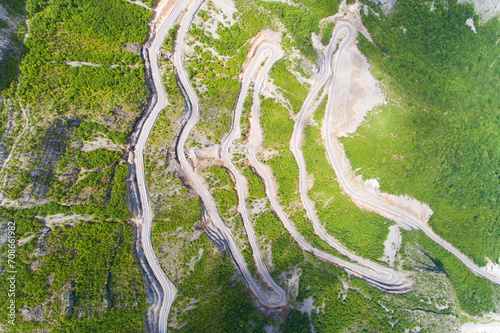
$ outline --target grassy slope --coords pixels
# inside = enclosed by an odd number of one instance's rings
[[[281,329],[286,332],[310,331],[309,322],[313,325],[316,332],[329,331],[334,327],[336,332],[345,329],[350,331],[359,329],[396,332],[415,328],[418,317],[413,314],[412,309],[428,311],[426,330],[441,327],[451,327],[457,324],[457,319],[453,322],[442,319],[433,305],[422,304],[422,299],[428,297],[429,290],[416,290],[404,296],[388,296],[372,289],[362,281],[355,279],[350,282],[359,292],[348,291],[345,301],[339,293],[339,285],[335,288],[335,281],[346,281],[343,272],[319,261],[306,254],[305,259],[296,263],[302,272],[299,288],[299,294],[296,301],[302,302],[307,297],[313,297],[315,307],[325,305],[324,310],[313,311],[312,321],[306,316],[293,309],[301,308],[301,303],[291,306],[291,311]],[[285,210],[289,212],[297,228],[307,237],[314,238],[310,224],[304,217],[304,212],[300,207],[296,175],[298,175],[295,162],[288,149],[288,143],[292,132],[293,122],[287,109],[272,100],[266,99],[261,102],[261,115],[260,119],[264,137],[263,146],[278,153],[265,162],[270,165],[277,180],[280,201]],[[381,252],[382,233],[386,235],[387,229],[382,218],[370,213],[363,213],[348,200],[335,191],[335,186],[324,186],[324,180],[328,173],[318,157],[325,154],[317,140],[319,136],[314,127],[310,127],[305,130],[306,142],[303,149],[307,164],[316,177],[320,179],[310,193],[319,196],[329,195],[349,209],[330,221],[330,228],[340,233],[347,233],[351,236],[368,223],[371,227],[366,230],[369,236],[342,237],[353,247],[369,257],[376,258]],[[277,224],[269,222],[264,228],[255,222],[256,232],[265,236],[274,235]],[[418,273],[418,278],[429,286],[437,286],[435,277],[426,273]],[[380,304],[391,310],[393,319],[397,318],[398,323],[393,328],[383,317],[384,310]],[[259,187],[249,171],[244,174],[249,179],[250,197],[252,197],[252,188]],[[313,117],[318,123],[324,115],[324,101]],[[335,205],[328,205],[323,209],[318,210],[326,214],[335,211]],[[450,306],[444,313],[455,314],[454,307]],[[283,240],[279,246],[283,248],[290,241]],[[351,223],[343,224],[345,217],[351,219]],[[316,242],[316,246],[321,247],[322,243]],[[273,258],[277,255],[273,250]],[[455,301],[451,298],[450,303]]]
[[[301,84],[293,74],[288,71],[287,66],[291,66],[290,65],[289,61],[280,61],[273,66],[269,76],[273,79],[273,83],[279,87],[284,97],[288,99],[291,105],[293,113],[296,114],[299,112],[303,102],[307,96],[308,89]]]

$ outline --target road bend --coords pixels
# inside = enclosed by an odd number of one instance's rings
[[[386,280],[386,283],[395,282],[405,277],[401,274],[398,274],[393,270],[365,259],[352,253],[344,247],[336,240],[325,232],[314,210],[313,205],[307,194],[307,173],[305,161],[300,146],[304,124],[309,107],[316,97],[319,91],[330,77],[332,73],[331,66],[327,66],[319,80],[315,85],[307,97],[297,117],[292,136],[291,144],[290,148],[294,155],[298,165],[299,173],[299,189],[301,200],[309,218],[312,223],[315,233],[325,242],[339,253],[347,258],[371,269],[378,274],[381,280]],[[326,58],[328,63],[331,61],[336,45],[337,36],[340,30],[347,30],[348,35],[343,41],[337,53],[337,61],[342,58],[342,52],[344,48],[351,40],[353,36],[353,31],[350,25],[343,23],[336,28],[332,36],[327,52]]]
[[[339,182],[349,197],[365,203],[365,204],[374,208],[388,212],[395,217],[404,219],[406,223],[416,229],[422,230],[428,237],[448,251],[458,259],[475,274],[500,286],[500,278],[494,276],[478,266],[470,259],[436,234],[427,226],[417,219],[402,210],[370,198],[365,197],[359,193],[355,192],[349,185],[342,174],[341,169],[336,158],[334,145],[332,143],[332,135],[331,130],[332,118],[335,110],[333,106],[335,87],[337,79],[337,75],[340,69],[342,59],[338,57],[333,71],[333,75],[326,112],[326,119],[322,130],[329,163],[333,168]],[[347,24],[350,39],[352,36],[352,28]],[[339,54],[347,44],[345,41],[340,47]],[[345,26],[342,23],[339,28]]]
[[[199,104],[197,96],[189,80],[182,63],[182,43],[188,31],[192,21],[203,0],[195,0],[187,12],[183,21],[179,27],[174,55],[174,65],[178,73],[179,81],[183,89],[189,114],[189,118],[181,132],[176,149],[179,161],[182,168],[190,180],[201,199],[211,220],[219,231],[219,235],[224,238],[229,250],[247,285],[259,299],[263,304],[269,307],[278,307],[283,305],[283,301],[280,296],[278,300],[269,300],[261,291],[252,277],[240,252],[237,244],[233,236],[218,213],[213,199],[198,179],[186,157],[184,150],[185,143],[191,131],[199,120]]]
[[[272,185],[272,179],[264,165],[260,162],[256,156],[256,141],[260,127],[259,121],[260,105],[260,93],[265,77],[264,75],[260,75],[256,81],[254,88],[251,116],[252,120],[250,141],[248,151],[250,161],[259,175],[263,179],[269,201],[272,209],[281,221],[287,230],[300,247],[324,261],[347,270],[352,274],[366,281],[370,284],[377,288],[387,292],[396,294],[405,293],[411,290],[412,282],[404,277],[378,269],[376,270],[368,265],[366,267],[347,261],[315,248],[309,243],[298,233],[277,201],[277,194]],[[320,82],[326,79],[322,76]],[[331,56],[332,49],[329,50]]]
[[[162,290],[158,291],[161,301],[161,305],[156,310],[158,321],[157,326],[158,332],[163,333],[167,331],[168,321],[168,316],[171,306],[176,294],[176,289],[172,282],[169,280],[159,264],[153,249],[151,239],[151,230],[153,215],[147,192],[144,169],[144,149],[151,131],[160,111],[168,104],[167,98],[159,72],[158,61],[159,50],[167,33],[173,26],[180,14],[184,6],[183,1],[178,1],[174,6],[166,19],[158,31],[148,51],[154,85],[157,93],[157,99],[152,111],[144,123],[141,129],[134,153],[134,161],[137,172],[137,180],[141,203],[142,211],[141,225],[142,225],[141,241],[146,259]]]
[[[222,157],[229,170],[233,175],[235,180],[239,201],[239,209],[256,264],[260,273],[269,286],[279,295],[279,300],[275,302],[285,305],[286,299],[286,293],[274,280],[268,270],[261,257],[259,247],[256,241],[256,237],[251,223],[246,205],[246,201],[248,196],[248,190],[243,176],[233,163],[230,157],[229,149],[236,137],[240,135],[240,122],[244,102],[248,93],[251,78],[259,61],[261,61],[261,55],[269,52],[269,57],[263,68],[260,71],[259,76],[266,76],[277,59],[277,53],[275,48],[270,45],[263,45],[257,51],[250,65],[246,71],[242,83],[233,119],[229,133],[222,144]]]

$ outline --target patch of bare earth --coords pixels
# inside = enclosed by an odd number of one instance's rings
[[[153,33],[156,33],[163,23],[174,6],[179,0],[157,0],[154,5],[153,14],[150,23],[153,28]]]

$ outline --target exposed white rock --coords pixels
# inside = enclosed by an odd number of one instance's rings
[[[80,221],[88,221],[92,220],[93,216],[79,215],[74,215],[56,214],[54,215],[47,216],[44,218],[37,218],[40,220],[46,225],[52,228],[53,227],[63,224],[72,224],[76,223]]]
[[[305,298],[301,307],[299,310],[302,314],[307,313],[309,317],[310,319],[312,310],[316,309],[317,308],[313,305],[314,301],[312,295],[311,297]]]
[[[254,215],[258,215],[262,212],[266,211],[266,207],[267,201],[265,198],[260,198],[262,199],[255,200],[252,202],[251,209],[251,214]]]
[[[18,20],[9,16],[7,11],[0,3],[0,21],[7,23],[7,27],[0,29],[0,60],[2,60],[4,55],[3,50],[9,46],[11,40],[10,38],[11,34],[15,31]]]
[[[217,33],[216,33],[219,23],[226,27],[231,25],[235,23],[235,20],[233,18],[233,14],[238,13],[232,0],[214,0],[211,2],[207,2],[203,3],[200,9],[206,11],[208,11],[209,17],[207,20],[203,20],[197,15],[193,21],[194,26],[202,24],[203,26],[203,30],[208,33],[214,38],[218,39],[219,37]],[[209,6],[213,4],[212,8]]]
[[[98,67],[101,65],[93,63],[88,62],[72,61],[67,61],[66,64],[71,67],[79,67],[83,66]]]
[[[500,15],[500,1],[496,0],[458,0],[458,4],[467,3],[473,3],[475,11],[481,18],[481,23],[484,23],[488,21],[492,18]]]
[[[387,14],[391,12],[397,0],[368,0],[375,3],[379,5],[384,13]]]
[[[279,2],[284,3],[291,6],[297,6],[297,4],[289,0],[265,0],[263,1],[275,2]]]
[[[290,299],[294,299],[297,297],[299,290],[299,283],[302,272],[302,270],[297,266],[293,266],[295,267],[290,268],[290,270],[283,272],[280,274],[279,279],[280,280],[286,285],[287,295],[288,293]],[[290,279],[286,276],[291,275]]]
[[[138,5],[149,10],[151,10],[151,8],[147,6],[147,5],[142,2],[138,0],[132,1],[134,0],[125,0],[128,2],[133,4]]]
[[[396,255],[399,250],[401,246],[402,239],[400,231],[398,225],[393,225],[389,227],[389,233],[386,240],[384,242],[384,256],[380,259],[387,263],[392,267],[394,267],[395,259]]]
[[[496,322],[494,323],[480,324],[468,323],[463,325],[462,328],[462,333],[500,333],[500,322]]]
[[[370,72],[370,67],[366,59],[356,47],[357,43],[353,42],[346,46],[341,60],[342,65],[337,75],[337,80],[342,83],[335,86],[333,106],[336,111],[331,123],[332,144],[337,155],[335,158],[347,183],[355,191],[372,200],[382,202],[386,205],[396,207],[405,211],[424,224],[426,224],[433,213],[432,209],[426,204],[407,196],[397,196],[380,192],[380,187],[376,178],[365,181],[354,173],[339,138],[355,131],[363,121],[367,112],[376,106],[385,103],[386,99],[377,81]],[[350,23],[360,32],[364,34],[360,17],[360,4],[356,3],[350,6],[342,5],[336,18],[338,24],[345,21]],[[377,209],[361,201],[353,200],[358,206],[377,213],[398,223],[401,227],[408,228],[405,222],[384,210]]]
[[[373,76],[370,71],[370,65],[365,57],[358,49],[355,43],[350,43],[344,50],[342,58],[342,70],[338,74],[337,81],[344,83],[336,86],[336,99],[334,103],[334,108],[339,111],[335,113],[334,118],[335,127],[334,132],[339,137],[344,136],[355,131],[360,124],[362,123],[367,112],[376,106],[384,104],[386,100],[378,82]],[[371,42],[371,37],[362,24],[359,4],[355,4],[348,7],[342,7],[336,18],[337,22],[347,21],[351,24]],[[339,39],[345,37],[339,34]]]
[[[219,9],[221,17],[217,19],[223,22],[230,22],[230,26],[231,25],[236,21],[234,20],[233,19],[233,14],[237,12],[237,10],[233,1],[229,0],[212,0],[217,9]],[[227,16],[225,17],[227,18],[223,18],[223,15]]]
[[[119,145],[114,143],[108,139],[104,137],[97,137],[92,141],[84,141],[84,145],[81,150],[84,152],[86,152],[98,149],[104,149],[110,151],[118,151],[122,150],[122,146]]]
[[[475,27],[473,18],[469,18],[467,19],[465,24],[471,27],[472,31],[477,34],[477,32],[476,27]]]
[[[500,278],[500,257],[496,264],[493,260],[492,262],[489,258],[485,258],[488,262],[485,267],[481,268],[493,275]]]
[[[273,333],[274,331],[274,326],[270,325],[265,325],[264,328],[265,333]]]

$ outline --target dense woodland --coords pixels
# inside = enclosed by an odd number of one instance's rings
[[[148,25],[138,23],[147,21],[152,13],[141,7],[125,3],[119,0],[105,1],[65,1],[49,2],[42,0],[28,0],[26,4],[26,12],[28,20],[29,34],[24,46],[20,66],[18,97],[23,104],[61,114],[71,111],[82,111],[86,114],[95,113],[98,117],[104,109],[122,108],[127,109],[143,100],[146,90],[143,82],[144,76],[141,66],[130,66],[139,63],[139,57],[125,50],[126,43],[143,44]],[[66,61],[84,61],[97,64],[99,67],[84,66],[71,68]]]
[[[22,125],[20,106],[26,108],[31,126],[16,148],[16,154],[7,171],[9,181],[2,191],[9,200],[15,200],[30,208],[0,208],[0,230],[10,221],[15,221],[17,240],[26,240],[17,247],[17,328],[22,331],[53,330],[68,332],[106,332],[120,328],[124,332],[144,331],[143,313],[147,308],[144,281],[133,253],[134,230],[127,222],[129,218],[126,185],[128,168],[123,158],[130,128],[147,96],[142,63],[137,50],[146,39],[147,25],[151,12],[139,6],[122,1],[18,1],[10,0],[1,2],[8,10],[26,17],[19,24],[15,42],[21,43],[27,32],[17,64],[17,52],[0,67],[0,91],[2,111],[17,112],[16,124]],[[6,316],[6,274],[2,274],[0,291],[1,315]],[[70,61],[92,63],[96,66],[69,66]],[[108,144],[93,147],[90,143],[100,141]],[[22,308],[31,315],[24,317],[21,313]],[[1,248],[2,257],[7,250],[5,246]],[[2,119],[2,132],[6,122]]]

